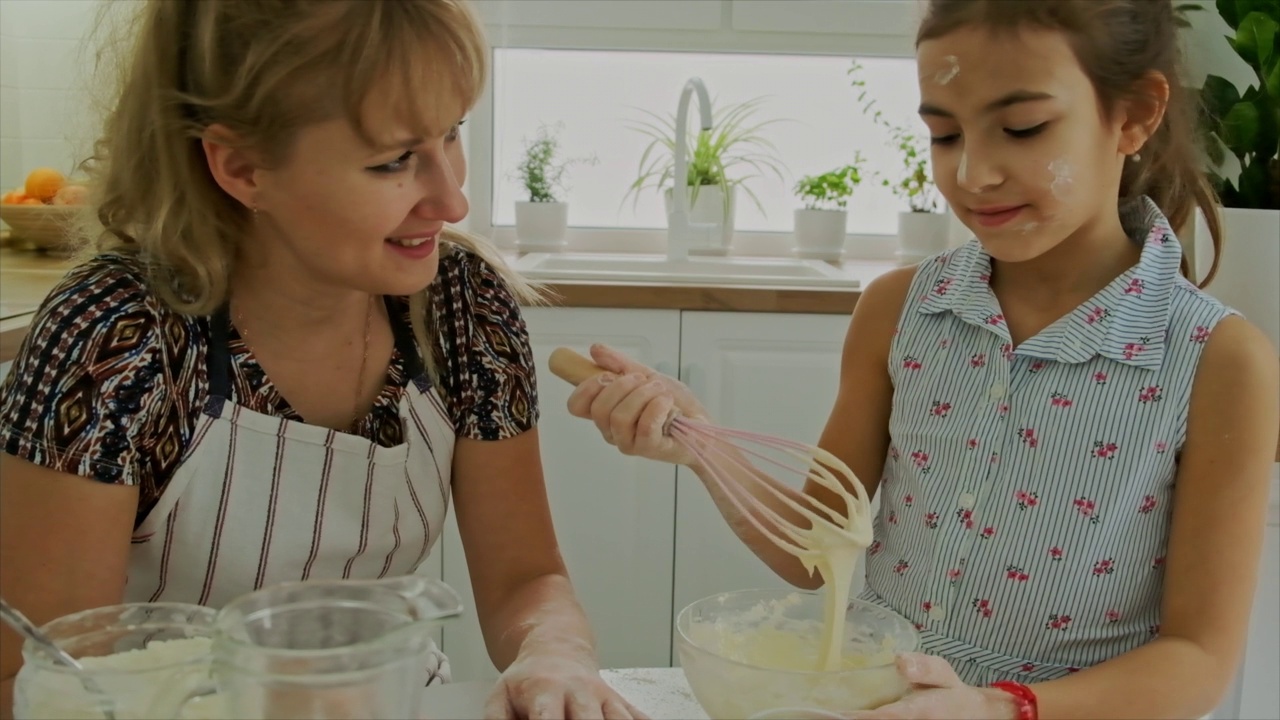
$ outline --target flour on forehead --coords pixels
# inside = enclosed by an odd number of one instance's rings
[[[949,55],[943,58],[944,63],[948,66],[934,74],[934,81],[940,85],[947,85],[959,74],[960,70],[959,60],[957,56]]]

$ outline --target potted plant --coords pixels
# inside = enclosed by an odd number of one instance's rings
[[[837,261],[841,257],[846,237],[847,219],[847,202],[863,178],[859,167],[865,162],[860,153],[856,153],[853,163],[821,174],[802,177],[795,186],[794,191],[804,204],[803,208],[795,210],[794,223],[796,247],[794,252],[802,257]]]
[[[929,170],[929,151],[926,138],[896,126],[890,131],[902,161],[901,174],[896,183],[887,183],[888,187],[908,205],[908,210],[899,212],[899,255],[904,261],[915,262],[944,251],[948,244],[949,217],[939,210],[940,201]]]
[[[756,98],[722,108],[712,101],[713,129],[690,134],[687,146],[688,170],[683,184],[689,194],[690,222],[720,225],[719,245],[708,248],[690,248],[690,253],[725,254],[732,241],[737,190],[741,188],[763,214],[764,208],[746,182],[768,172],[783,180],[782,165],[774,144],[760,134],[760,130],[780,120],[774,119],[754,123],[754,116],[765,98]],[[639,109],[647,118],[632,122],[631,127],[651,139],[641,155],[637,178],[630,186],[624,199],[651,187],[663,193],[666,210],[670,215],[674,181],[675,115],[663,116],[647,110]]]
[[[898,256],[903,262],[913,263],[945,250],[948,244],[949,217],[940,210],[940,197],[932,180],[929,164],[929,149],[926,137],[889,121],[869,95],[861,71],[861,66],[855,59],[848,72],[852,86],[858,91],[858,100],[867,115],[887,132],[901,159],[900,173],[896,181],[885,180],[884,184],[907,205],[907,210],[899,211],[898,244]]]
[[[524,201],[517,201],[515,209],[517,245],[521,250],[554,251],[564,247],[568,219],[568,204],[560,199],[567,188],[565,179],[569,166],[578,163],[593,164],[599,161],[594,157],[570,159],[561,159],[558,133],[563,127],[562,123],[551,128],[542,125],[533,141],[526,140],[524,155],[516,170],[518,178],[528,198]]]
[[[1249,5],[1231,0],[1217,0],[1217,12],[1234,33],[1225,37],[1256,79],[1242,94],[1230,81],[1215,75],[1206,76],[1200,94],[1210,171],[1221,201],[1220,213],[1225,242],[1216,277],[1206,289],[1243,313],[1266,331],[1274,343],[1280,345],[1280,0],[1263,0]],[[1203,277],[1212,261],[1212,247],[1203,217],[1198,214],[1193,243],[1196,272]],[[1241,170],[1235,180],[1224,176],[1224,163],[1230,155]]]

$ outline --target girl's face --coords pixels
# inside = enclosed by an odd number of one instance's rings
[[[270,262],[294,266],[319,285],[397,296],[411,295],[432,283],[438,267],[437,239],[445,223],[457,223],[467,215],[468,203],[461,190],[467,170],[458,131],[461,120],[437,137],[419,137],[388,114],[369,113],[367,125],[378,141],[375,148],[365,142],[346,119],[333,120],[302,128],[283,166],[255,171],[258,239]]]
[[[1092,87],[1063,33],[1032,29],[1001,35],[976,28],[965,28],[920,44],[918,51],[921,114],[932,136],[933,179],[955,213],[997,261],[1016,262],[1037,258],[1081,231],[1104,222],[1108,211],[1115,222],[1120,177],[1126,155],[1137,150],[1123,117],[1107,118]]]

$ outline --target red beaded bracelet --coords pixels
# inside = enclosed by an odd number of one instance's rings
[[[1021,683],[1009,681],[1000,681],[992,683],[990,687],[1006,692],[1013,697],[1017,713],[1016,720],[1038,720],[1038,703],[1036,695],[1027,685]]]

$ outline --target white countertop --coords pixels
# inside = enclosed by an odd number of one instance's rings
[[[695,699],[680,668],[637,668],[601,671],[603,679],[634,706],[654,720],[708,720],[707,716]],[[458,682],[430,688],[425,691],[423,718],[434,719],[448,718],[452,720],[482,720],[484,703],[493,686],[492,682]]]

